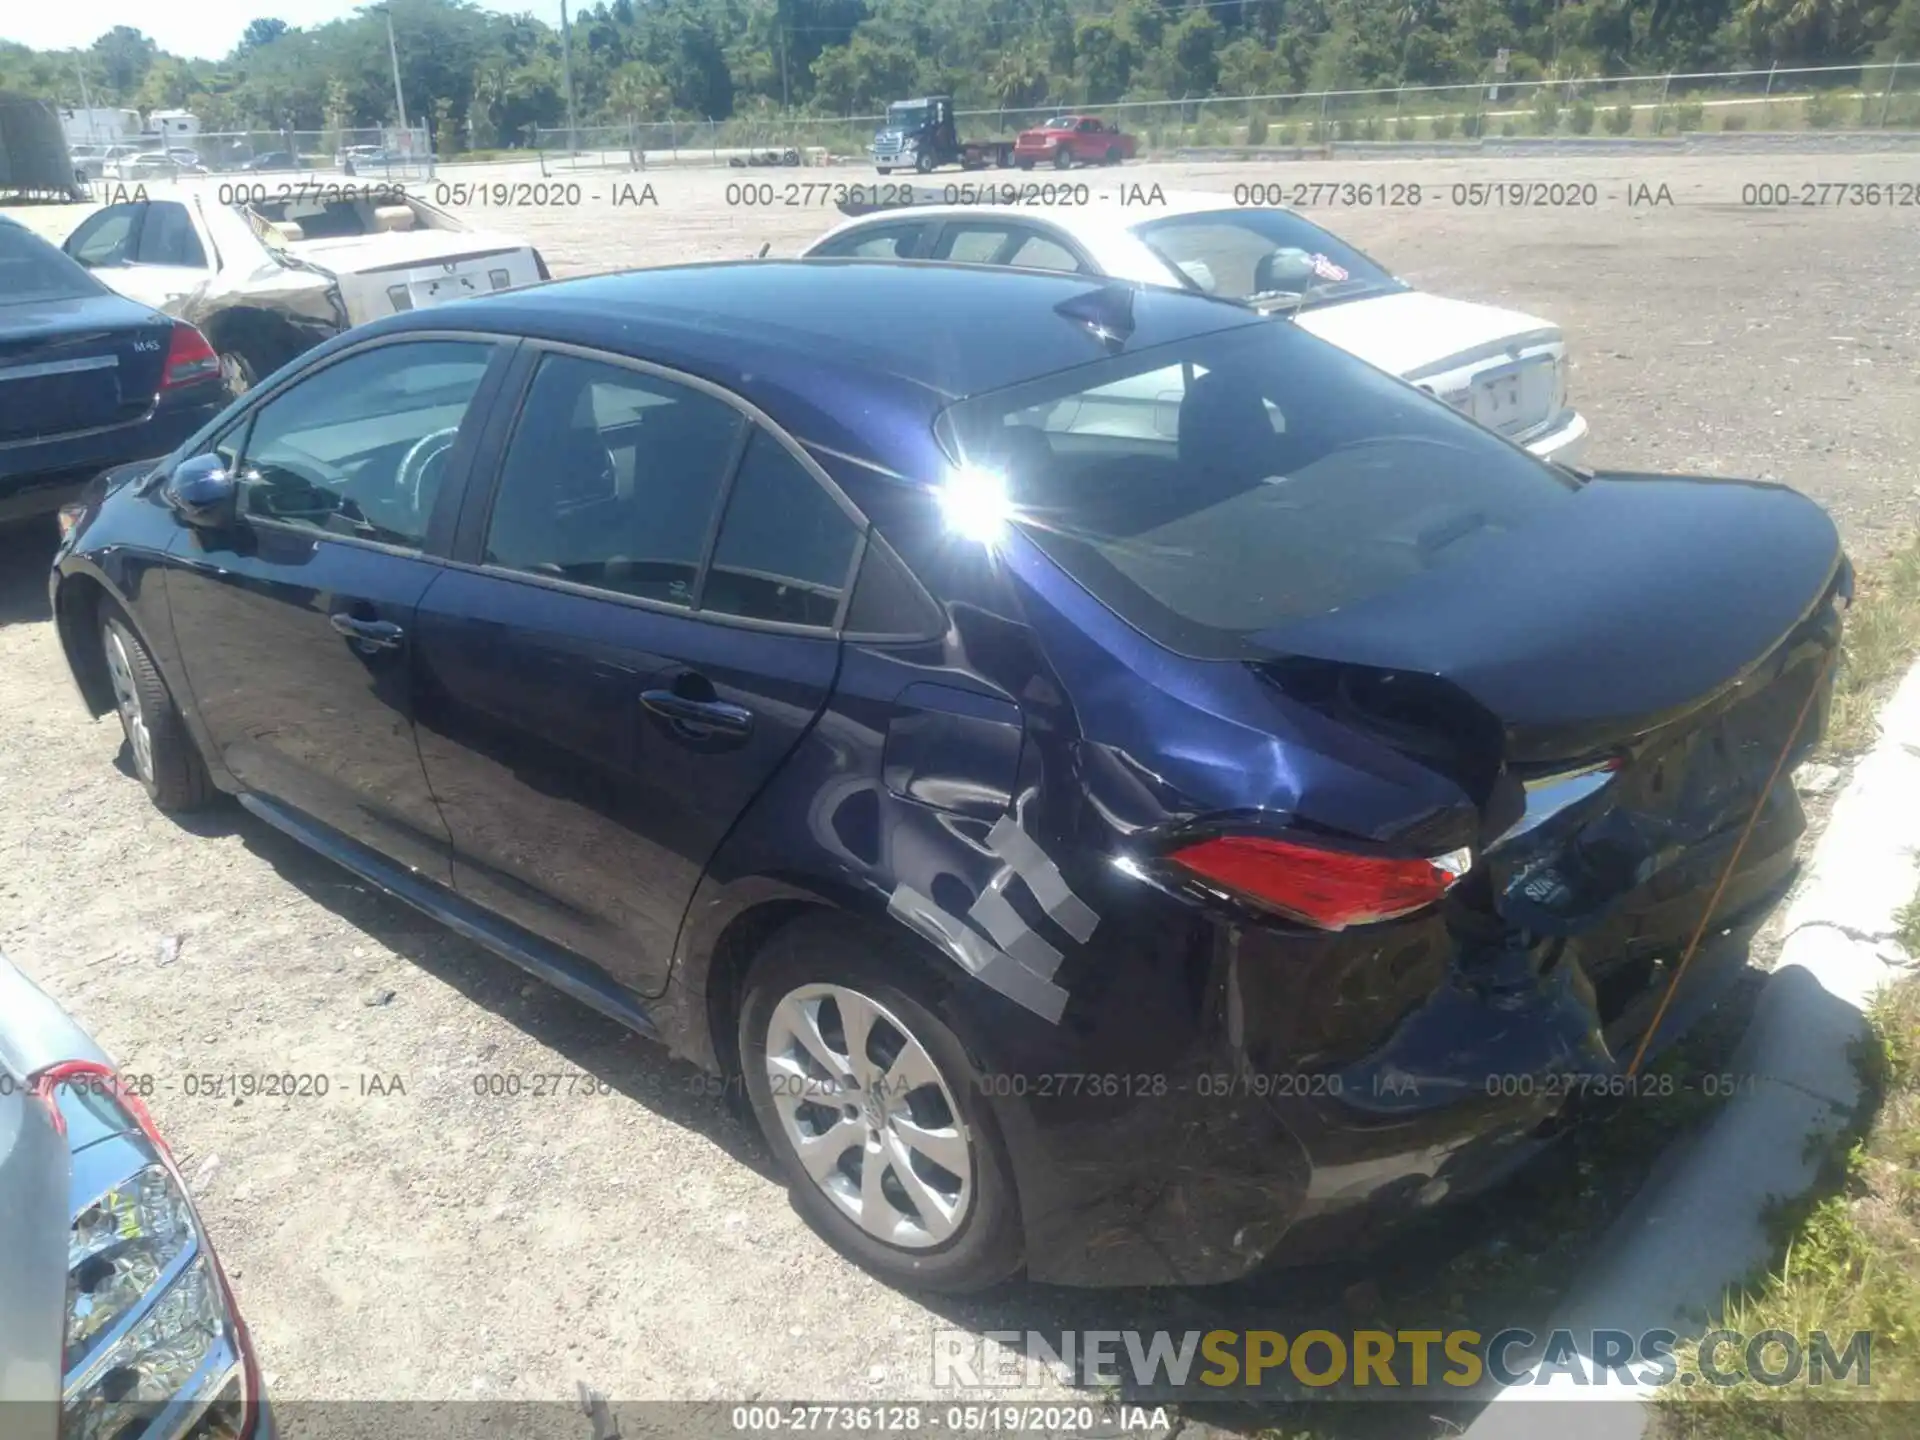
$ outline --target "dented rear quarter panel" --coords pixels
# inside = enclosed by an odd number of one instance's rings
[[[1203,814],[1245,809],[1384,845],[1486,849],[1527,803],[1516,777],[1494,797],[1294,698],[1247,663],[1178,657],[1125,626],[1016,534],[994,554],[940,547],[934,523],[899,488],[861,500],[941,597],[948,634],[912,645],[848,645],[830,706],[714,859],[687,915],[668,1003],[697,1011],[730,925],[771,900],[831,904],[913,932],[919,965],[946,985],[946,1017],[977,1057],[1020,1184],[1034,1277],[1077,1284],[1203,1283],[1374,1242],[1410,1217],[1492,1185],[1558,1133],[1570,1086],[1499,1086],[1498,1077],[1613,1076],[1638,1033],[1647,975],[1603,1001],[1592,978],[1620,955],[1671,955],[1694,922],[1805,693],[1777,696],[1743,743],[1767,753],[1699,791],[1676,866],[1634,876],[1589,928],[1529,929],[1500,915],[1492,887],[1573,844],[1615,799],[1644,798],[1651,781],[1630,766],[1592,801],[1531,829],[1459,899],[1393,922],[1328,933],[1145,884],[1113,863]],[[1630,545],[1573,525],[1556,533],[1568,554],[1487,560],[1453,589],[1420,597],[1425,619],[1394,625],[1384,613],[1309,650],[1442,676],[1518,717],[1499,740],[1537,766],[1568,740],[1627,746],[1631,758],[1686,749],[1690,732],[1830,653],[1839,635],[1828,608],[1845,563],[1826,515],[1794,494],[1649,479],[1604,489],[1610,525],[1644,495]],[[1802,821],[1789,784],[1774,800],[1722,915],[1776,894]],[[974,717],[942,730],[945,775],[917,788],[883,763],[917,697],[946,694],[934,707]],[[993,833],[1010,816],[1086,914],[1048,906]],[[1629,548],[1667,569],[1602,615],[1576,584],[1620,586]],[[1560,587],[1525,616],[1505,613],[1552,574]],[[1008,715],[1018,724],[1017,761],[992,734]],[[1791,749],[1804,752],[1819,735],[1822,700]],[[1656,533],[1684,519],[1692,536]]]

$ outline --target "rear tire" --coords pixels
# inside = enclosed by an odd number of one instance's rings
[[[256,386],[262,372],[255,358],[246,351],[236,347],[218,353],[222,376],[229,394],[234,397],[241,396]]]
[[[983,1066],[940,1016],[942,996],[901,937],[831,914],[799,921],[775,934],[748,974],[738,1027],[741,1074],[756,1119],[788,1183],[791,1202],[813,1230],[837,1250],[890,1284],[949,1293],[976,1291],[1009,1278],[1023,1263],[1018,1198],[1000,1132],[983,1094]]]
[[[1110,166],[1119,165],[1122,159],[1121,153],[1118,147],[1109,147],[1104,156],[1104,163]]]
[[[136,774],[155,805],[163,811],[179,813],[204,808],[217,795],[206,765],[191,738],[179,710],[131,621],[118,606],[103,600],[100,618],[100,641],[121,724]]]

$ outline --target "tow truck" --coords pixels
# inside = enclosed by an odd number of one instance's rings
[[[896,102],[889,105],[883,127],[877,131],[869,151],[876,169],[883,176],[897,169],[912,169],[923,174],[945,165],[958,164],[962,169],[1009,168],[1014,162],[1012,141],[962,141],[958,140],[951,96],[934,96]]]

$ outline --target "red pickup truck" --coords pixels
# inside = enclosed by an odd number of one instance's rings
[[[1052,117],[1039,126],[1020,132],[1013,149],[1014,162],[1021,170],[1029,170],[1041,162],[1066,170],[1076,164],[1117,164],[1136,155],[1135,137],[1118,130],[1096,117],[1069,114]]]

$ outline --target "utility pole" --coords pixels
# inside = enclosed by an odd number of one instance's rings
[[[395,95],[399,129],[403,132],[410,131],[405,108],[400,68],[398,62],[397,49],[390,4],[381,6],[385,17]]]
[[[570,154],[578,150],[578,144],[574,92],[570,60],[570,23],[566,0],[561,0],[561,32],[563,59],[563,77],[566,95]]]
[[[84,72],[84,65],[80,56],[77,52],[75,58],[76,73],[79,83],[83,113],[86,117],[86,132],[88,136],[88,143],[98,143],[96,133],[97,125]]]

